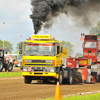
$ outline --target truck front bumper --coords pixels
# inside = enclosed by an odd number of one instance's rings
[[[36,76],[39,77],[37,76],[42,77],[53,77],[57,79],[58,79],[58,74],[55,72],[50,73],[52,72],[22,72],[22,75],[25,76],[34,76],[32,77]]]

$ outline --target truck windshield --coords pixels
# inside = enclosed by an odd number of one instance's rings
[[[54,56],[55,52],[55,44],[51,43],[46,44],[48,43],[44,44],[40,44],[30,43],[26,43],[25,46],[24,54],[27,55],[40,56]]]
[[[85,48],[96,48],[96,42],[85,42]]]

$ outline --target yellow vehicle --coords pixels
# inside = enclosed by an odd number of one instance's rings
[[[63,78],[63,68],[66,68],[66,63],[67,49],[65,47],[61,47],[61,45],[60,41],[55,40],[55,38],[51,39],[51,36],[49,35],[32,35],[31,38],[30,38],[24,42],[24,46],[23,48],[25,49],[22,49],[22,43],[20,43],[19,48],[19,53],[22,54],[22,74],[24,77],[24,82],[27,83],[31,83],[32,80],[44,80],[42,81],[54,80],[55,82],[59,81],[60,83],[61,84],[62,84]]]

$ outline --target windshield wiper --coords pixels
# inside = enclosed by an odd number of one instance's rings
[[[30,56],[36,56],[36,54],[30,54]]]
[[[36,56],[36,54],[25,54],[23,55],[30,56]]]
[[[49,54],[44,54],[46,55],[42,55],[45,56],[53,56]]]

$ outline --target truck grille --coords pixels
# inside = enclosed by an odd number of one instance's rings
[[[29,66],[27,65],[32,66],[36,65],[37,67],[37,65],[42,66],[53,66],[53,63],[51,62],[46,62],[46,60],[25,60],[25,65]],[[51,60],[50,59],[50,61],[51,61]]]
[[[52,66],[52,64],[24,64],[27,65],[39,65],[48,66]]]
[[[25,60],[25,62],[29,62],[36,63],[45,63],[47,61],[43,60]]]
[[[45,60],[32,60],[32,62],[37,63],[45,63]]]

